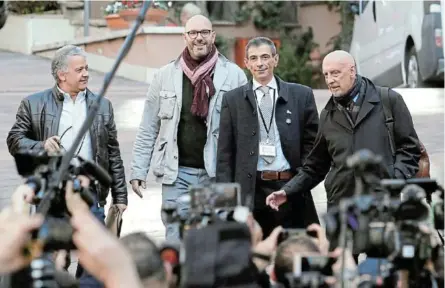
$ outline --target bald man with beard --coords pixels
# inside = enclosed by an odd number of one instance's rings
[[[267,197],[266,204],[278,211],[280,205],[286,202],[289,195],[310,190],[324,180],[328,203],[328,208],[339,204],[339,200],[343,197],[349,197],[353,195],[355,190],[355,183],[354,172],[346,166],[345,160],[357,151],[364,149],[368,149],[383,158],[383,164],[386,169],[384,177],[389,178],[406,179],[414,177],[418,170],[418,162],[420,158],[420,146],[410,113],[401,95],[390,89],[389,98],[394,120],[395,156],[393,156],[381,98],[381,89],[370,80],[357,74],[354,58],[347,52],[338,50],[329,54],[324,58],[322,68],[326,83],[332,95],[330,99],[321,113],[319,128],[314,146],[304,165],[292,179],[278,191],[273,193]]]
[[[214,182],[216,170],[216,155],[219,132],[220,115],[223,96],[226,92],[245,84],[248,80],[243,70],[220,53],[214,45],[216,34],[209,19],[201,15],[195,15],[189,19],[185,25],[185,31],[183,35],[185,47],[177,59],[162,67],[158,70],[151,81],[145,104],[143,115],[133,148],[133,160],[131,164],[132,173],[130,178],[133,191],[142,198],[142,189],[146,188],[147,173],[151,169],[158,183],[162,183],[162,204],[176,204],[181,215],[186,216],[189,208],[187,204],[180,200],[181,196],[189,194],[189,186],[194,185],[204,185]],[[180,236],[178,226],[167,222],[163,216],[163,221],[166,227],[166,240],[178,240]]]

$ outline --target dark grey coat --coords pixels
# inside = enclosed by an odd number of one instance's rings
[[[259,149],[259,123],[257,113],[257,106],[252,88],[252,80],[245,85],[228,92],[224,96],[222,103],[217,159],[216,182],[238,182],[242,188],[243,201],[247,200],[247,195],[255,196],[256,175]],[[303,164],[304,160],[312,149],[318,128],[318,114],[312,89],[303,85],[285,82],[276,77],[278,88],[278,96],[275,113],[275,118],[280,137],[283,153],[290,165],[292,170],[296,171]],[[305,220],[309,223],[319,222],[312,196],[308,189],[294,201],[299,202]],[[286,113],[289,109],[291,114]]]
[[[388,131],[386,126],[382,103],[377,88],[370,80],[363,77],[366,83],[365,89],[360,96],[364,98],[354,126],[351,125],[342,111],[338,110],[331,97],[325,108],[327,112],[326,117],[321,117],[320,126],[315,143],[314,149],[310,153],[304,166],[294,178],[285,185],[284,190],[289,194],[301,193],[316,186],[327,176],[325,180],[325,186],[327,194],[328,205],[336,204],[341,197],[349,197],[353,195],[355,189],[354,172],[347,167],[345,162],[348,156],[361,149],[368,149],[374,153],[382,156],[387,174],[390,178],[412,178],[418,172],[418,162],[420,158],[420,146],[410,113],[401,95],[390,89],[390,97],[394,120],[394,132],[396,148],[396,157],[392,156]]]

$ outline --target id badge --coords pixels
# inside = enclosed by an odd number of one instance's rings
[[[275,157],[276,155],[276,149],[274,145],[264,143],[260,143],[259,150],[260,156],[264,156]]]

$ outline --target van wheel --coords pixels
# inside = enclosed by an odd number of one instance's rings
[[[406,66],[406,81],[409,88],[419,88],[423,86],[423,83],[419,68],[417,55],[415,49],[414,45],[410,50],[407,55]]]

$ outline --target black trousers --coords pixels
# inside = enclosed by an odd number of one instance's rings
[[[265,204],[266,197],[276,191],[280,190],[288,181],[263,180],[257,175],[256,184],[255,199],[254,203],[253,216],[262,228],[263,232],[263,239],[267,238],[276,227],[281,226],[284,228],[305,228],[304,213],[301,205],[303,202],[296,199],[289,199],[285,204],[281,205],[277,212]]]

